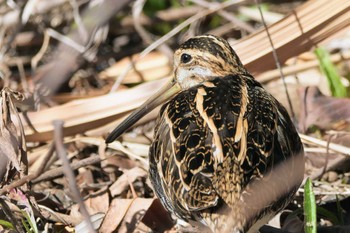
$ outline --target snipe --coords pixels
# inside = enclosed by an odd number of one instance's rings
[[[179,218],[191,223],[207,226],[212,232],[255,232],[265,223],[290,202],[303,178],[304,164],[302,143],[285,108],[273,97],[250,75],[226,40],[210,35],[204,35],[189,39],[176,50],[174,57],[174,75],[172,80],[153,97],[146,101],[139,109],[134,112],[107,137],[106,142],[112,142],[139,119],[157,106],[163,103],[156,125],[154,139],[149,152],[150,167],[149,173],[156,194],[168,211]]]

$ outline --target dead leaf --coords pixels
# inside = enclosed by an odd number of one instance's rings
[[[131,204],[123,219],[123,220],[118,228],[118,232],[123,233],[133,232],[137,231],[138,228],[143,216],[144,216],[146,212],[152,203],[153,203],[154,199],[150,198],[136,198]]]
[[[154,199],[144,198],[138,198],[134,199],[113,199],[113,200],[103,222],[99,232],[103,233],[116,232],[124,233],[133,232],[137,229],[143,216],[154,201]]]
[[[22,139],[16,135],[21,131],[15,125],[12,120],[13,114],[12,113],[18,114],[16,109],[13,103],[12,99],[17,99],[19,100],[23,98],[21,94],[17,92],[13,91],[8,88],[4,88],[1,92],[0,107],[0,112],[2,118],[0,122],[0,159],[2,162],[0,166],[0,184],[4,182],[6,183],[9,178],[8,176],[12,173],[12,175],[16,172],[21,172],[22,153],[25,153],[25,146]]]
[[[317,179],[321,177],[323,173],[335,168],[340,164],[344,163],[348,158],[349,157],[338,154],[331,153],[327,155],[326,153],[315,153],[307,152],[305,156],[305,175],[311,178],[312,179]]]
[[[330,152],[327,155],[327,149],[325,148],[323,153],[310,152],[306,153],[305,158],[305,174],[313,179],[317,179],[321,177],[325,172],[334,170],[335,169],[339,171],[343,170],[347,171],[348,167],[346,162],[350,160],[349,156],[345,156],[341,154],[337,153],[337,154]],[[325,135],[323,139],[330,142],[349,147],[350,145],[350,133],[344,133],[339,132],[328,135]]]
[[[5,181],[8,179],[8,175],[12,169],[13,168],[15,168],[19,172],[20,168],[17,156],[17,152],[13,146],[10,142],[8,130],[4,129],[0,138],[0,146],[1,144],[0,151],[0,160],[2,161],[0,167],[0,181]],[[4,136],[4,131],[8,131],[6,132]]]
[[[106,191],[102,193],[89,198],[84,201],[85,205],[87,208],[90,215],[95,214],[100,212],[105,213],[108,211],[110,201],[108,191],[107,193]]]
[[[109,207],[109,209],[105,217],[99,230],[100,233],[104,233],[115,232],[120,223],[123,219],[125,215],[133,201],[132,199],[121,199],[115,198],[117,199],[113,199]]]
[[[90,216],[90,220],[92,224],[94,229],[99,229],[100,226],[102,222],[105,215],[104,213],[95,213],[97,214],[93,214]],[[89,228],[86,219],[79,223],[79,224],[75,226],[75,231],[71,231],[77,233],[82,233],[89,232]]]
[[[350,98],[338,98],[325,96],[321,93],[317,87],[309,87],[301,90],[301,110],[300,115],[299,130],[304,133],[311,126],[316,126],[322,130],[350,130]]]
[[[129,170],[125,170],[123,175],[122,175],[118,178],[116,182],[111,185],[110,190],[112,197],[118,196],[128,189],[129,185],[139,178],[143,178],[147,177],[148,173],[145,170],[138,167],[135,167]]]

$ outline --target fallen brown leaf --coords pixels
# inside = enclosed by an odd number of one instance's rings
[[[316,126],[322,130],[350,130],[350,99],[346,98],[338,98],[325,96],[321,93],[317,87],[310,87],[301,90],[301,106],[299,126],[299,130],[305,133],[310,126]]]
[[[100,212],[102,213],[106,213],[108,210],[110,201],[108,192],[102,192],[104,193],[97,194],[85,200],[84,202],[89,211],[90,215],[95,214]]]
[[[115,198],[112,202],[107,213],[100,229],[99,230],[100,233],[118,232],[123,233],[134,232],[147,210],[150,206],[153,203],[154,199],[141,198],[131,199],[121,199]]]
[[[25,163],[25,167],[21,167],[22,161],[22,156],[25,151],[25,146],[21,137],[18,136],[20,133],[22,137],[20,125],[15,125],[12,118],[17,114],[17,110],[14,106],[13,99],[23,99],[22,95],[7,88],[5,88],[1,91],[0,108],[1,113],[0,132],[0,158],[1,162],[0,169],[0,186],[1,186],[8,181],[9,177],[13,175],[17,172],[23,172],[23,168],[27,171],[27,163]]]
[[[125,170],[123,175],[122,175],[118,178],[116,182],[111,185],[110,190],[112,197],[118,196],[119,195],[128,189],[128,188],[135,180],[139,178],[143,178],[147,177],[148,173],[145,170],[138,167],[135,167],[129,170]]]

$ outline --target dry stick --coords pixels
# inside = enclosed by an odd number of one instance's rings
[[[4,62],[0,63],[0,68],[1,72],[0,73],[0,77],[3,81],[3,86],[8,87],[10,85],[9,82],[10,81],[9,77],[11,76],[11,72],[10,68],[9,68],[7,63],[3,61]],[[0,44],[1,46],[1,42],[0,40]]]
[[[305,71],[310,69],[319,67],[319,61],[315,59],[310,61],[309,61],[294,65],[293,65],[282,67],[282,70],[285,75],[290,75],[295,74],[299,72]],[[280,77],[280,73],[278,69],[274,69],[276,70],[271,70],[263,73],[255,77],[258,79],[260,83],[268,83],[266,82],[272,81],[279,78]],[[332,54],[330,58],[332,62],[337,63],[349,60],[350,58],[350,52],[344,52],[342,53]]]
[[[137,59],[133,61],[136,62],[144,57],[149,53],[155,49],[157,47],[175,35],[187,26],[203,17],[230,6],[244,1],[242,0],[229,0],[211,9],[205,10],[187,19],[183,22],[177,26],[168,33],[163,36],[154,42],[141,52]],[[123,71],[119,76],[113,85],[110,91],[110,93],[111,93],[118,89],[118,88],[122,82],[126,75],[132,67],[130,63]]]
[[[46,29],[44,35],[43,43],[40,49],[37,54],[34,55],[31,60],[31,69],[35,71],[39,62],[43,57],[49,46],[50,38],[50,36]]]
[[[54,150],[54,144],[51,142],[49,146],[49,150],[48,151],[42,160],[42,162],[37,170],[35,174],[37,178],[40,174],[42,174],[46,167],[47,163],[47,161],[49,161],[53,154]]]
[[[231,22],[231,24],[237,26],[242,29],[243,29],[248,32],[251,33],[257,30],[249,24],[244,22],[228,12],[223,10],[219,10],[218,13],[221,16],[227,20]],[[209,9],[213,7],[218,5],[220,3],[214,2],[208,2],[204,0],[191,0],[192,2]]]
[[[130,187],[130,189],[132,193],[133,199],[136,199],[138,197],[134,187],[131,181],[127,178],[128,183]]]
[[[18,180],[13,182],[10,184],[5,186],[1,189],[0,190],[0,195],[2,195],[9,192],[13,189],[29,182],[33,179],[35,178],[35,174],[30,174],[26,176],[25,176]]]
[[[326,155],[323,169],[322,170],[322,174],[321,172],[322,176],[325,172],[326,173],[329,161],[329,155],[330,157],[329,148],[329,143],[330,145],[332,138],[336,135],[330,135],[330,136],[327,140]]]
[[[256,22],[261,22],[261,17],[258,9],[254,9],[249,7],[241,6],[238,8],[238,12],[243,15],[247,17],[251,20],[258,21]],[[269,11],[265,11],[264,14],[264,19],[267,24],[272,24],[282,19],[285,16],[282,14]]]
[[[233,28],[237,26],[231,22],[227,23],[223,25],[216,27],[204,33],[206,34],[210,34],[218,36],[221,36],[228,33],[232,31],[232,27]]]
[[[40,212],[45,219],[55,222],[60,222],[66,225],[78,225],[81,221],[83,219],[79,219],[76,217],[72,217],[74,216],[67,215],[57,212],[56,212],[51,209],[47,207],[42,205],[38,205],[39,209],[40,207]]]
[[[10,67],[17,66],[17,60],[20,60],[24,63],[22,64],[26,64],[30,63],[30,62],[32,58],[32,56],[18,56],[14,57],[3,57],[5,58],[1,61],[5,64]],[[1,50],[0,52],[1,54]]]
[[[60,120],[56,120],[53,122],[54,130],[54,140],[56,149],[56,153],[57,153],[62,162],[63,167],[63,171],[68,181],[69,188],[73,194],[80,208],[80,210],[82,214],[83,215],[87,225],[87,227],[91,233],[95,231],[88,212],[83,200],[81,196],[77,185],[76,182],[74,173],[67,158],[66,152],[64,147],[63,138],[63,126],[64,122]]]
[[[158,22],[159,22],[159,20],[166,22],[170,22],[184,18],[190,17],[191,16],[195,14],[199,11],[203,10],[203,8],[198,6],[193,5],[193,6],[180,7],[176,8],[171,8],[163,10],[161,10],[155,13],[154,17],[150,18],[144,15],[141,15],[140,20],[142,25],[149,26],[153,25]],[[125,16],[121,21],[121,26],[124,27],[134,27],[134,24],[132,16]]]
[[[57,177],[63,175],[63,168],[61,167],[54,169],[48,171],[44,173],[43,172],[47,163],[46,163],[50,158],[52,155],[54,151],[54,146],[55,145],[51,144],[48,152],[45,156],[43,160],[43,161],[38,169],[34,174],[30,174],[10,184],[5,186],[1,189],[0,190],[0,195],[4,195],[3,194],[8,192],[12,189],[20,186],[31,181],[34,184],[38,183],[42,181],[49,180]],[[73,170],[75,170],[81,167],[101,162],[101,160],[99,156],[94,156],[72,163],[71,166]],[[43,174],[40,176],[38,175]]]
[[[33,10],[31,13],[31,15],[43,14],[51,10],[60,5],[64,4],[68,0],[53,0],[49,1],[37,1]],[[2,14],[0,17],[0,27],[3,28],[8,28],[13,26],[17,24],[20,19],[20,10],[18,9],[14,9],[11,11],[5,13],[7,14]]]
[[[310,176],[311,179],[314,180],[318,180],[325,172],[336,169],[336,168],[340,166],[338,165],[345,164],[343,163],[347,160],[346,156],[341,156],[334,159],[333,159],[328,162],[326,170],[324,172],[324,169],[320,168],[313,172],[312,173]]]
[[[44,93],[45,96],[52,94],[57,90],[60,85],[66,81],[70,77],[70,73],[78,69],[82,61],[78,59],[81,56],[90,59],[85,52],[89,52],[90,47],[85,47],[90,45],[94,40],[98,28],[108,23],[108,20],[126,5],[131,0],[121,0],[117,1],[113,0],[106,0],[101,4],[82,11],[82,17],[84,21],[86,29],[91,35],[88,42],[83,46],[78,44],[77,42],[82,42],[79,38],[79,33],[72,28],[71,32],[65,37],[63,37],[53,30],[47,29],[47,32],[52,33],[60,38],[68,42],[70,44],[61,43],[59,44],[51,61],[41,67],[41,68],[35,75],[34,79],[36,84],[40,83],[43,87],[39,90],[50,91],[49,93]],[[74,50],[68,48],[68,46],[74,45]],[[85,53],[77,52],[76,48]]]
[[[83,43],[85,43],[88,39],[89,36],[86,28],[80,15],[79,10],[79,5],[76,0],[70,0],[70,3],[73,9],[73,13],[74,21],[75,22],[77,26],[77,30],[79,34],[82,38]]]
[[[132,8],[132,13],[135,30],[136,30],[142,39],[142,40],[148,44],[150,44],[153,42],[150,34],[142,25],[140,18],[143,8],[145,4],[146,0],[136,0]],[[172,56],[173,52],[166,44],[163,44],[158,47],[159,51],[166,55],[169,59],[170,60],[172,60]]]
[[[319,146],[326,148],[326,159],[324,167],[320,169],[317,169],[315,173],[314,171],[310,177],[313,181],[319,178],[326,172],[334,168],[338,165],[342,163],[347,159],[345,157],[350,155],[350,148],[338,144],[332,143],[331,142],[332,137],[335,134],[331,134],[328,140],[326,141],[318,139],[305,135],[300,134],[301,140],[302,138],[303,143],[307,143]],[[338,157],[334,159],[330,160],[329,159],[329,152],[330,150],[343,154],[344,156]],[[310,150],[310,148],[306,148],[306,151],[318,153],[321,153],[325,151],[314,150]]]
[[[57,31],[51,28],[46,29],[46,31],[49,35],[50,37],[54,38],[62,43],[69,46],[74,49],[80,53],[83,53],[89,48],[90,44],[86,45],[81,45],[81,43],[75,41],[75,40],[68,36],[60,33]]]
[[[4,44],[6,33],[6,28],[2,27],[0,29],[0,46],[2,47]],[[1,48],[0,50],[0,54],[4,54],[4,52]]]
[[[326,159],[326,160],[325,164],[323,168],[317,168],[315,172],[314,170],[311,174],[310,177],[312,180],[316,180],[320,178],[324,173],[335,168],[340,164],[344,163],[344,161],[348,159],[345,155],[341,156],[337,156],[337,157],[330,160],[329,159],[329,152],[331,149],[333,153],[333,150],[328,146],[331,142],[331,137],[335,134],[331,134],[329,139],[326,141],[321,141],[320,139],[320,143],[314,143],[319,139],[310,138],[312,137],[308,138],[311,140],[303,140],[304,143],[314,144],[318,145],[321,143],[322,148],[318,147],[314,148],[307,147],[309,148],[304,148],[305,152],[315,153],[319,154],[321,153],[325,153]],[[338,152],[342,154],[344,153],[340,152]]]
[[[43,181],[50,180],[63,175],[64,174],[63,167],[63,166],[48,171],[44,173],[40,176],[37,178],[32,180],[32,183],[35,184]],[[100,157],[98,156],[94,156],[75,162],[74,162],[70,165],[71,167],[71,169],[75,170],[85,166],[94,164],[98,163],[102,161]]]
[[[26,77],[25,71],[23,63],[19,58],[17,61],[17,66],[20,78],[21,83],[23,90],[23,91],[25,94],[25,96],[29,96],[29,88],[28,83]]]
[[[327,145],[330,151],[331,150],[335,152],[340,153],[347,156],[350,156],[350,148],[334,143],[330,143],[328,144],[327,141],[322,140],[318,139],[302,134],[299,133],[299,135],[303,143],[307,143],[327,148]]]
[[[263,24],[266,32],[272,49],[272,53],[278,70],[280,71],[280,76],[282,79],[288,103],[290,108],[291,114],[292,119],[295,120],[295,115],[291,101],[289,93],[287,87],[284,74],[283,73],[278,56],[272,40],[269,30],[264,19],[264,18],[260,3],[260,0],[255,0],[256,3],[258,7],[262,21]]]
[[[135,160],[139,160],[145,168],[149,166],[148,160],[144,158],[133,153],[129,150],[121,143],[119,141],[115,141],[113,142],[108,144],[107,147],[121,152],[133,159]],[[94,145],[99,146],[101,145],[101,141],[102,140],[98,141],[96,139],[89,137],[80,137],[79,140],[81,142]],[[104,143],[106,142],[102,141],[103,144],[106,144]],[[98,157],[97,155],[96,157]]]
[[[34,8],[27,5],[27,4],[31,4],[31,2],[25,1],[27,2],[23,9],[16,8],[16,9],[5,14],[0,16],[0,27],[5,29],[5,30],[11,27],[14,27],[13,33],[9,36],[9,38],[4,46],[2,46],[0,53],[5,54],[11,46],[11,45],[17,34],[23,26],[27,23],[26,18],[28,18],[24,15],[33,15],[40,14],[44,13],[49,10],[64,3],[67,0],[54,0],[50,1],[37,1]]]

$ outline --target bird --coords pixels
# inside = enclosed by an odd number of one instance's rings
[[[243,65],[235,51],[225,39],[211,35],[199,35],[186,40],[174,53],[173,75],[168,83],[136,110],[108,135],[105,143],[110,143],[115,140],[141,118],[159,105],[162,105],[156,123],[153,140],[149,150],[149,177],[156,195],[171,215],[188,223],[203,232],[255,233],[263,225],[291,202],[303,179],[304,169],[304,149],[296,129],[286,109],[256,81]]]

